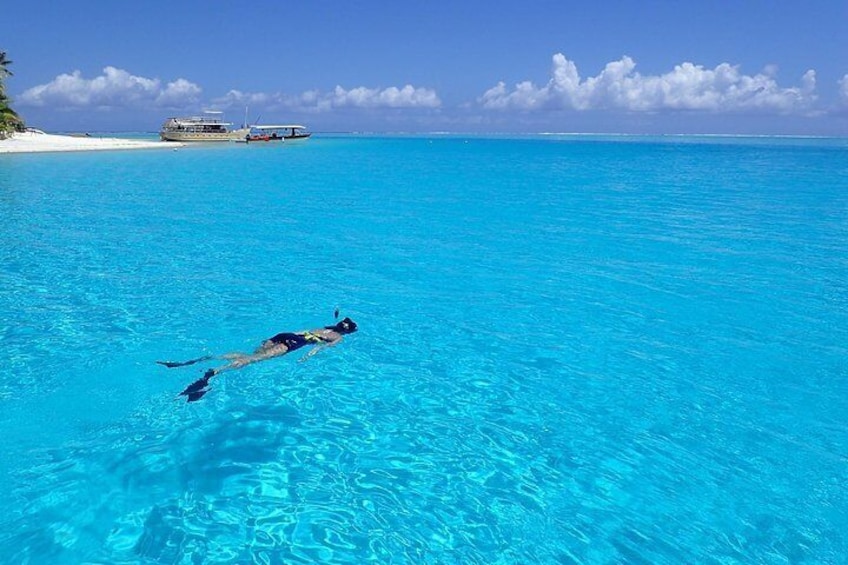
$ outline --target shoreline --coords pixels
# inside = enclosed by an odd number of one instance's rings
[[[185,144],[159,141],[147,141],[110,137],[88,137],[50,134],[31,129],[25,132],[13,134],[10,138],[0,141],[0,154],[23,153],[68,152],[120,150],[149,149],[171,149],[183,146]]]

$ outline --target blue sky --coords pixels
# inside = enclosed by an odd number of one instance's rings
[[[29,125],[52,131],[156,131],[166,116],[199,114],[204,109],[224,110],[228,118],[241,123],[247,106],[250,121],[306,123],[314,131],[588,132],[848,135],[848,4],[845,0],[771,1],[521,1],[503,0],[357,1],[285,0],[233,2],[183,0],[126,2],[110,0],[50,1],[4,0],[0,47],[13,62],[6,90]]]

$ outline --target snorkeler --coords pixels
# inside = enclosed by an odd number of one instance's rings
[[[357,326],[354,321],[347,317],[334,325],[308,331],[279,333],[264,341],[252,354],[230,353],[218,356],[210,355],[183,362],[155,361],[169,368],[186,366],[213,359],[225,359],[230,361],[227,365],[207,370],[202,377],[187,387],[179,396],[186,396],[189,403],[200,399],[208,392],[209,380],[214,376],[226,371],[238,369],[253,363],[284,355],[290,352],[309,345],[316,345],[300,360],[305,360],[324,348],[338,344],[343,336],[357,331]]]

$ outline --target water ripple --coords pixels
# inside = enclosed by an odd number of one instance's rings
[[[6,371],[0,378],[0,422],[6,431],[0,450],[0,550],[13,563],[714,563],[838,562],[848,546],[846,387],[848,213],[844,148],[815,143],[523,140],[390,139],[325,138],[293,151],[244,151],[245,147],[194,148],[173,154],[48,156],[17,161],[0,175],[0,354]],[[276,331],[325,325],[336,306],[359,322],[362,331],[303,364],[288,356],[219,376],[204,401],[187,405],[174,397],[207,366],[165,370],[152,360],[249,349]]]

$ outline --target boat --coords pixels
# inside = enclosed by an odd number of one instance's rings
[[[175,117],[169,118],[164,122],[160,131],[160,138],[164,141],[193,142],[204,142],[235,141],[244,140],[251,130],[247,127],[231,129],[233,124],[222,120],[221,112],[213,111],[205,111],[204,116],[186,117]]]
[[[267,141],[284,141],[288,142],[308,139],[311,135],[303,125],[289,124],[287,125],[255,125],[250,128],[250,132],[245,136],[244,140],[248,142]]]

